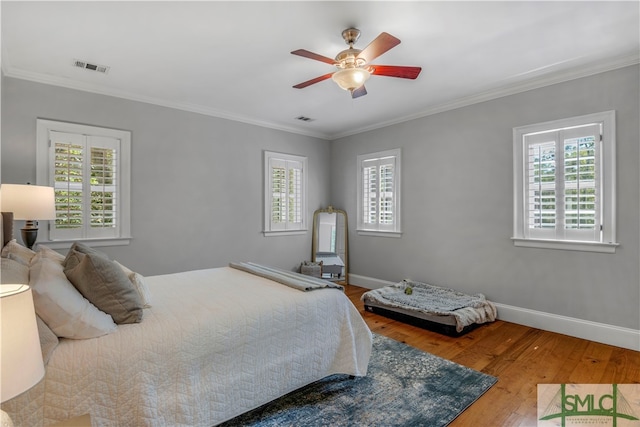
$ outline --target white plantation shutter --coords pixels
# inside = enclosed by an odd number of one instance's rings
[[[119,227],[117,210],[119,193],[118,180],[118,150],[121,142],[116,138],[90,136],[52,131],[49,133],[50,143],[50,158],[53,165],[50,179],[53,183],[56,203],[56,219],[50,227],[50,239],[57,240],[103,238],[111,238],[119,236]]]
[[[306,210],[305,203],[306,181],[305,177],[306,161],[305,157],[269,152],[265,152],[265,232],[301,231],[305,229],[305,214]]]
[[[90,229],[89,235],[93,237],[113,237],[118,234],[117,230],[119,225],[118,208],[119,189],[118,156],[119,140],[113,138],[99,137],[87,137],[87,141],[91,155],[89,165],[89,182],[90,196],[89,205],[90,221],[89,225]]]
[[[556,189],[556,140],[546,135],[537,135],[529,138],[526,144],[527,152],[527,187],[526,191],[527,203],[527,231],[529,237],[546,238],[554,238],[557,218]]]
[[[601,188],[599,177],[600,133],[600,125],[590,125],[529,135],[524,136],[525,150],[527,154],[525,190],[526,200],[526,223],[525,236],[531,238],[594,241],[600,241],[600,216],[599,212]]]
[[[564,178],[564,222],[565,238],[572,240],[600,241],[601,217],[601,198],[602,188],[600,176],[601,172],[600,162],[601,148],[601,132],[599,124],[593,126],[569,130],[562,132],[564,160],[563,170]]]
[[[618,244],[616,240],[616,167],[615,132],[615,110],[514,128],[513,133],[514,173],[514,193],[513,242],[517,246],[614,253]]]
[[[272,229],[277,226],[276,224],[282,224],[283,228],[286,221],[286,210],[287,188],[287,177],[286,162],[278,159],[272,159],[270,167],[271,171],[271,217]]]
[[[395,189],[394,185],[395,161],[395,157],[385,159],[381,159],[379,169],[380,178],[379,205],[378,223],[382,225],[393,225],[395,213]]]
[[[358,180],[358,229],[364,231],[387,232],[400,232],[399,197],[399,184],[400,176],[399,172],[400,156],[400,150],[390,150],[384,152],[358,156],[359,171]]]
[[[364,165],[362,169],[363,183],[363,192],[362,190],[363,198],[362,202],[363,210],[363,215],[362,220],[364,224],[372,225],[377,223],[378,184],[379,181],[377,168],[375,164]]]
[[[296,162],[289,161],[287,166],[288,178],[287,185],[288,183],[288,192],[287,209],[288,217],[287,219],[289,224],[296,224],[298,229],[302,227],[302,177],[303,167],[301,162],[294,161]]]
[[[52,171],[56,210],[56,219],[50,230],[50,239],[72,239],[80,236],[85,225],[84,213],[85,195],[83,189],[85,178],[84,166],[86,154],[85,138],[81,135],[56,132],[50,132],[50,154],[53,158],[51,163],[55,166]]]

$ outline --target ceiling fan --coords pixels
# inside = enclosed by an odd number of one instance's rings
[[[343,89],[351,93],[353,99],[367,94],[364,84],[371,75],[375,75],[411,79],[416,79],[421,71],[421,67],[384,65],[376,65],[370,64],[373,60],[399,44],[400,40],[384,31],[366,47],[362,50],[353,48],[361,33],[359,29],[349,28],[342,32],[342,36],[349,48],[342,51],[333,59],[302,49],[291,51],[292,54],[327,63],[336,66],[338,70],[295,85],[294,88],[301,89],[322,81],[331,78]]]

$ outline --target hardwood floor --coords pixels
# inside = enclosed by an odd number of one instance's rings
[[[596,383],[613,384],[640,383],[640,352],[629,350],[523,326],[498,320],[474,330],[458,338],[452,338],[364,311],[364,305],[359,297],[368,290],[349,284],[345,289],[346,294],[358,309],[373,333],[384,335],[443,358],[497,377],[498,382],[455,420],[449,426],[535,427],[537,423],[537,384],[556,384],[567,383],[590,384]]]

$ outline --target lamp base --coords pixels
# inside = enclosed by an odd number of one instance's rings
[[[28,248],[31,249],[35,243],[37,238],[38,230],[37,221],[27,220],[25,223],[25,227],[21,229],[21,234],[24,245]]]

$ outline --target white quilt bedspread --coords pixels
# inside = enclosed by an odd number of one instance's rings
[[[371,333],[356,309],[342,291],[334,289],[303,292],[236,269],[226,267],[145,278],[152,296],[152,307],[145,310],[142,324],[120,325],[115,333],[91,340],[61,340],[47,367],[45,379],[28,392],[2,405],[17,426],[37,426],[89,413],[95,426],[213,426],[313,381],[334,373],[365,375],[371,350]]]

